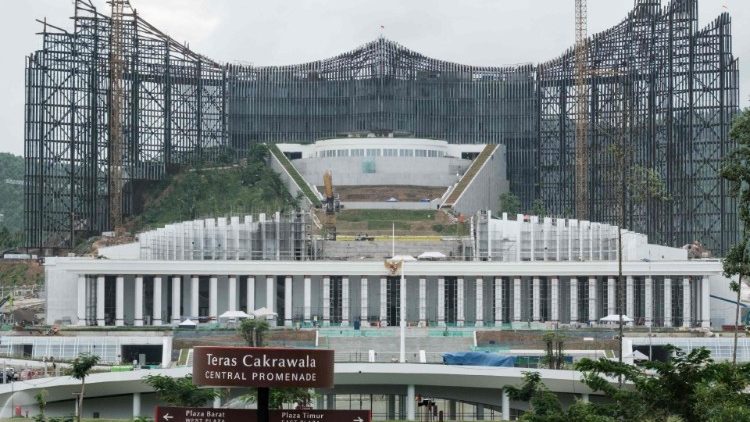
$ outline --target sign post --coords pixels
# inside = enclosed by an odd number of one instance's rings
[[[221,387],[257,387],[257,422],[270,422],[269,409],[270,388],[298,387],[305,388],[333,388],[334,354],[333,350],[236,347],[199,346],[194,348],[193,357],[193,383],[200,386]],[[165,420],[159,422],[181,422],[179,421]],[[200,422],[191,418],[188,422]],[[300,420],[295,422],[307,422],[307,420]]]

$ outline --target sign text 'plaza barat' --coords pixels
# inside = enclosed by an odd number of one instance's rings
[[[333,376],[334,356],[333,351],[301,349],[208,347],[196,347],[194,351],[193,366],[193,380],[196,385],[229,387],[234,386],[331,388],[333,384]]]

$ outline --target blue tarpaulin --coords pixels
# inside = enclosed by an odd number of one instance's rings
[[[514,367],[515,363],[515,356],[508,356],[484,352],[457,352],[453,353],[443,353],[443,363],[446,365],[460,365],[481,366]]]

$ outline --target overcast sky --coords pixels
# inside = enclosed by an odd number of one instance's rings
[[[326,58],[354,48],[379,36],[381,29],[384,36],[421,53],[435,58],[476,65],[503,65],[544,61],[556,57],[574,42],[574,0],[211,0],[130,0],[141,16],[177,40],[188,42],[192,49],[216,60],[267,65],[291,64]],[[3,59],[0,68],[0,151],[23,154],[24,82],[24,61],[26,55],[41,46],[40,25],[34,20],[46,18],[50,23],[67,28],[72,27],[73,0],[4,0],[0,23]],[[704,26],[725,10],[733,17],[734,55],[741,58],[741,106],[750,106],[750,24],[750,0],[700,0],[700,27]],[[588,0],[590,33],[601,31],[620,22],[632,7],[634,0]],[[106,10],[105,0],[93,0],[99,7]]]

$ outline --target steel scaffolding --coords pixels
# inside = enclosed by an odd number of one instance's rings
[[[575,156],[576,102],[575,53],[573,49],[546,64],[499,67],[468,66],[429,58],[382,38],[336,57],[293,66],[265,67],[216,63],[167,37],[127,7],[123,20],[122,203],[123,216],[135,212],[142,184],[159,180],[176,167],[240,156],[255,142],[310,141],[355,131],[398,132],[457,143],[506,144],[511,189],[527,207],[540,197],[551,215],[571,216],[575,208]],[[639,0],[633,12],[618,26],[588,39],[589,72],[585,81],[589,91],[588,124],[589,214],[592,221],[615,223],[613,161],[607,150],[618,138],[623,103],[629,105],[628,138],[634,154],[632,161],[660,172],[673,199],[670,203],[630,204],[629,227],[648,234],[656,242],[679,246],[697,239],[720,254],[733,243],[737,229],[736,207],[719,175],[720,159],[734,146],[727,134],[732,117],[738,110],[738,66],[732,55],[730,17],[724,13],[702,31],[697,28],[697,0],[674,0],[662,9],[659,0]],[[83,236],[111,229],[109,215],[111,150],[108,117],[110,102],[109,55],[111,20],[86,0],[76,0],[73,32],[44,23],[42,48],[27,60],[26,143],[26,245],[33,248],[70,248]]]

